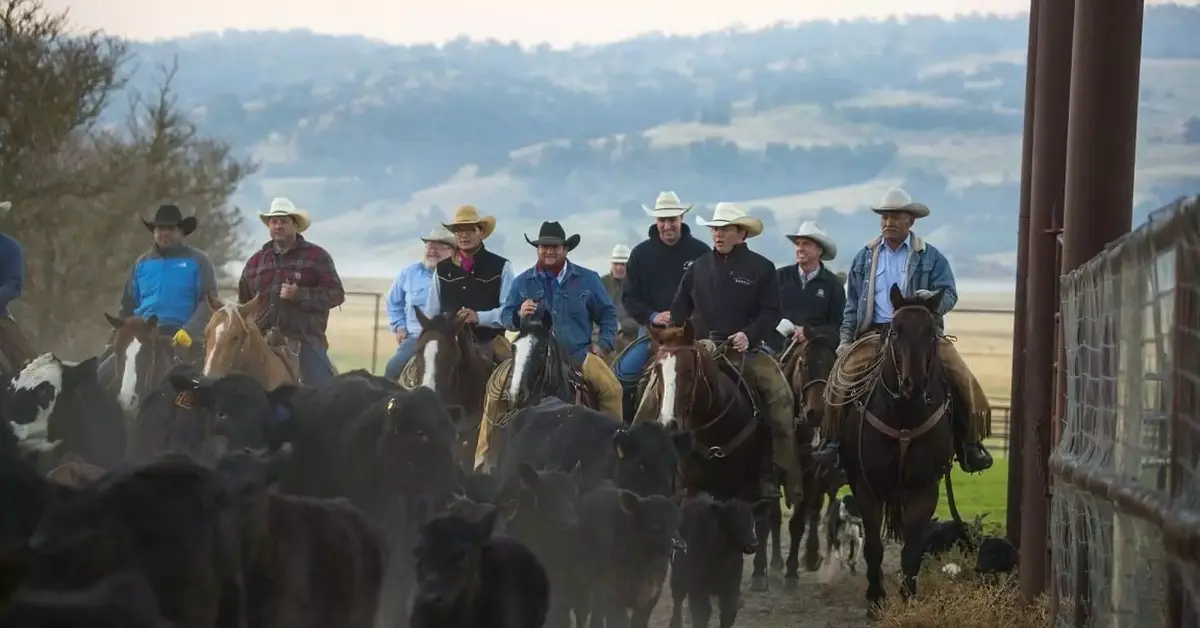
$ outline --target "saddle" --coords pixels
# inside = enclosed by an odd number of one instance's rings
[[[582,362],[574,360],[555,341],[554,345],[559,346],[559,357],[565,368],[565,377],[568,385],[574,393],[574,404],[595,408],[596,392],[584,376],[582,369]]]
[[[288,338],[276,328],[272,327],[263,335],[267,345],[283,362],[287,371],[294,381],[301,382],[300,355],[300,341]]]

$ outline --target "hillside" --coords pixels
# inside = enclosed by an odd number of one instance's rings
[[[649,36],[610,45],[562,50],[460,40],[441,46],[393,46],[360,38],[323,36],[307,32],[232,32],[134,45],[139,70],[131,89],[148,89],[155,78],[148,68],[177,56],[180,70],[174,86],[203,131],[220,136],[263,165],[236,198],[243,207],[260,208],[274,195],[289,195],[317,217],[311,236],[332,249],[345,275],[389,275],[417,253],[416,236],[457,205],[471,202],[500,219],[493,245],[522,262],[529,258],[520,234],[553,217],[584,236],[577,260],[600,265],[613,243],[640,241],[648,223],[639,209],[661,189],[675,189],[688,202],[742,201],[764,217],[771,232],[753,246],[783,263],[790,259],[789,244],[776,234],[813,215],[847,248],[872,237],[876,219],[863,209],[889,186],[901,184],[935,211],[918,229],[952,256],[961,276],[1010,277],[1015,242],[1027,19],[982,16],[952,21],[933,18],[784,25],[756,32],[728,31],[693,37]],[[1200,7],[1152,6],[1146,9],[1137,191],[1137,218],[1178,195],[1200,190],[1200,133],[1184,131],[1200,108]]]

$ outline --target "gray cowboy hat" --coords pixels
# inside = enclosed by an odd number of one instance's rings
[[[579,234],[574,234],[567,238],[565,231],[559,222],[555,221],[548,221],[542,223],[537,239],[531,241],[527,235],[525,235],[526,241],[533,246],[540,246],[544,245],[548,246],[561,245],[570,251],[577,247],[580,242],[581,238]]]
[[[184,236],[190,235],[198,227],[198,220],[193,216],[183,217],[181,211],[178,206],[170,204],[160,205],[152,220],[141,219],[148,230],[152,231],[157,227],[176,227],[180,228]]]
[[[914,201],[908,193],[899,188],[892,188],[886,191],[879,205],[872,207],[873,211],[879,214],[894,212],[908,213],[916,219],[928,217],[931,210],[925,205]]]

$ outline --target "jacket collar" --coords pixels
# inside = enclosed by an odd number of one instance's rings
[[[925,241],[914,232],[910,232],[909,242],[911,250],[915,253],[923,253],[927,247]],[[873,239],[866,244],[866,248],[872,251],[880,247],[883,243],[883,238],[880,236]]]

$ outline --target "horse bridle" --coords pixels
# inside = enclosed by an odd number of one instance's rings
[[[896,354],[895,345],[892,341],[897,337],[895,330],[890,325],[883,337],[884,347],[896,373],[899,377],[900,370]],[[939,337],[935,330],[932,336],[933,344],[932,350],[927,354],[924,369],[924,374],[927,380],[932,372],[934,364],[938,357],[938,343]],[[900,398],[900,391],[893,391],[887,385],[885,378],[879,377],[879,383],[894,400]],[[930,312],[924,306],[916,305],[908,305],[897,309],[892,316],[895,321],[895,315],[910,309],[918,309],[924,312]],[[932,403],[926,386],[923,400],[927,403]]]
[[[716,399],[717,388],[709,378],[702,367],[701,346],[693,346],[658,347],[660,353],[676,354],[685,350],[696,356],[697,377],[694,381],[686,409],[689,415],[694,409],[701,381],[708,392],[710,399]],[[710,460],[724,458],[751,435],[757,427],[758,420],[755,416],[739,433],[724,446],[714,445],[699,453]],[[738,400],[739,395],[734,393],[724,408],[712,420],[689,430],[694,434],[715,426],[723,418],[728,415]],[[726,340],[717,344],[713,352],[713,359],[729,359],[723,353],[730,343]]]

